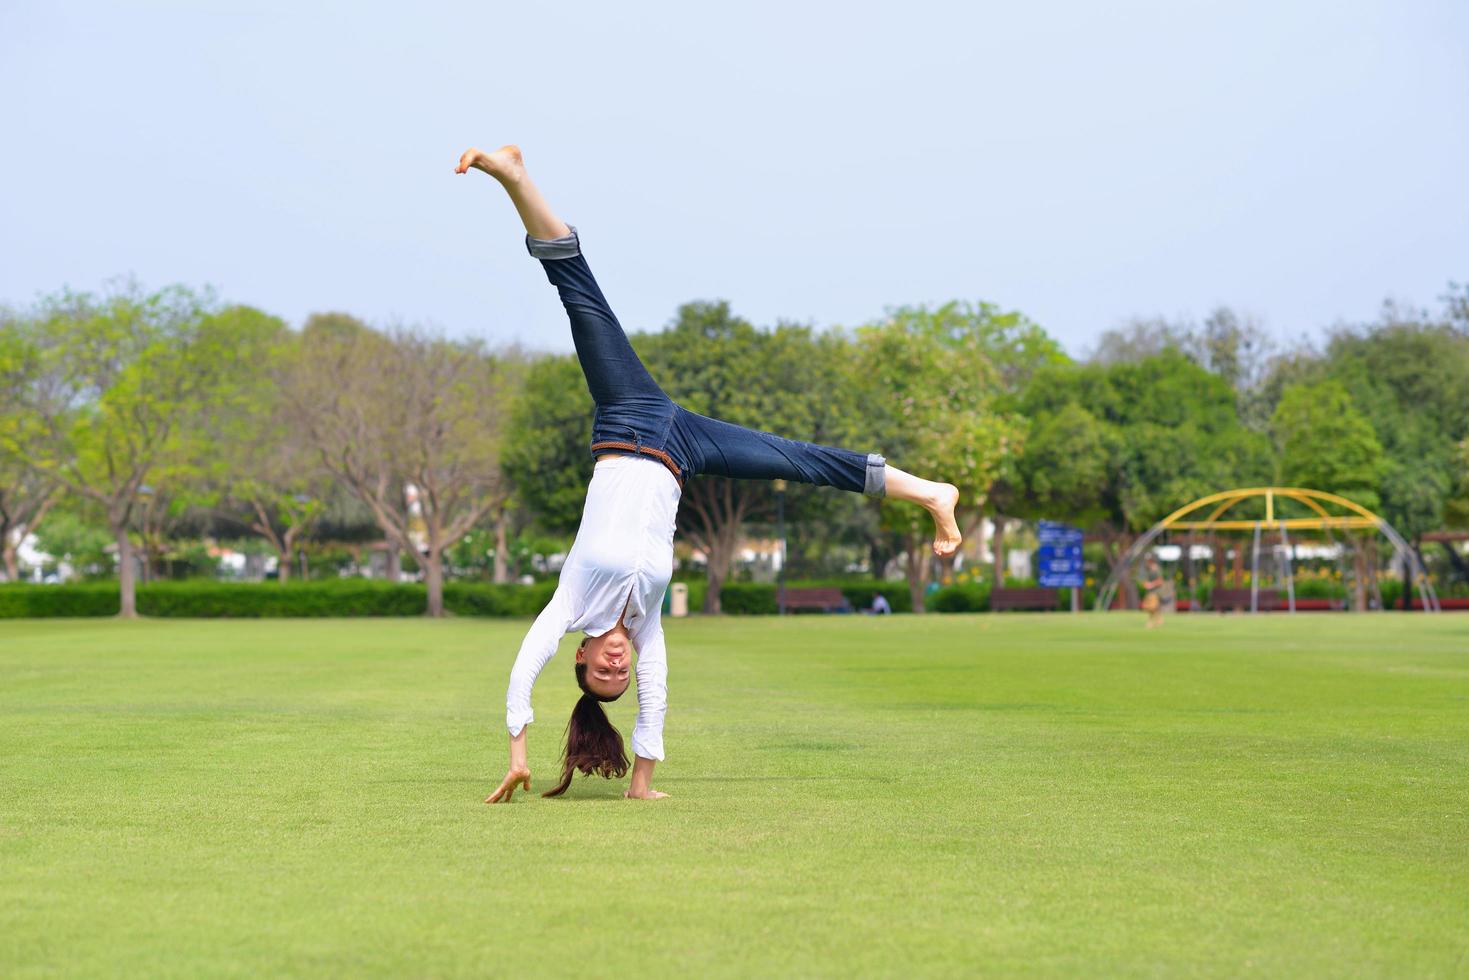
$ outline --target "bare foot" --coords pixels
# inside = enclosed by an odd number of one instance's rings
[[[470,148],[463,153],[454,171],[458,174],[464,174],[471,168],[480,170],[494,177],[502,183],[513,183],[519,181],[525,172],[522,155],[518,145],[508,144],[492,152],[487,153],[476,148]]]
[[[954,513],[959,497],[959,490],[952,484],[939,484],[940,489],[931,502],[925,504],[933,518],[936,526],[936,532],[932,550],[938,557],[946,557],[953,554],[962,542],[962,535],[958,528]]]
[[[628,799],[658,799],[667,798],[669,794],[650,789],[644,793],[636,793],[631,789],[624,792],[624,797]]]

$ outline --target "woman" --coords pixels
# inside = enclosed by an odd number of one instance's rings
[[[545,796],[564,793],[575,772],[621,778],[630,766],[621,738],[598,703],[615,700],[626,690],[635,651],[639,707],[632,735],[633,763],[628,798],[650,799],[666,796],[651,788],[655,763],[663,759],[662,728],[666,707],[666,659],[660,619],[661,600],[670,580],[675,519],[683,481],[700,473],[751,479],[786,479],[911,501],[926,507],[936,521],[935,554],[952,554],[962,540],[953,516],[959,492],[954,486],[922,480],[887,464],[882,456],[794,441],[697,415],[671,402],[642,365],[585,263],[576,231],[557,217],[528,176],[518,147],[506,146],[489,154],[473,148],[462,154],[455,173],[477,169],[495,178],[508,194],[526,229],[529,254],[539,259],[568,313],[577,355],[596,405],[591,450],[596,461],[577,537],[561,571],[558,588],[525,637],[512,670],[507,696],[507,726],[510,737],[508,773],[487,803],[510,800],[516,788],[531,789],[524,730],[533,719],[530,689],[566,632],[585,632],[573,666],[582,693],[568,725],[561,783]]]
[[[1145,564],[1145,577],[1142,583],[1145,593],[1140,604],[1141,609],[1148,613],[1145,628],[1152,629],[1163,625],[1163,614],[1165,583],[1159,564],[1154,556],[1148,555]]]

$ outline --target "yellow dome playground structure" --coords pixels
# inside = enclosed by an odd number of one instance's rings
[[[1097,596],[1097,610],[1111,609],[1119,588],[1135,574],[1134,565],[1154,547],[1176,532],[1186,534],[1184,548],[1190,548],[1200,535],[1207,535],[1216,548],[1215,562],[1222,560],[1216,549],[1221,541],[1246,535],[1250,540],[1250,611],[1261,610],[1261,548],[1269,549],[1265,560],[1274,568],[1274,578],[1287,594],[1284,608],[1295,611],[1294,555],[1301,540],[1322,540],[1340,549],[1339,537],[1382,535],[1393,547],[1396,561],[1412,580],[1403,585],[1415,587],[1423,610],[1436,613],[1440,605],[1418,554],[1385,519],[1353,501],[1329,492],[1294,487],[1257,487],[1225,491],[1200,498],[1174,511],[1138,538],[1114,568]]]

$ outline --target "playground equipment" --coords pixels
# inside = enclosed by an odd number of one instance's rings
[[[1302,488],[1262,487],[1226,491],[1203,497],[1176,510],[1140,536],[1113,570],[1099,592],[1095,609],[1110,610],[1120,586],[1132,576],[1135,563],[1162,537],[1174,531],[1252,533],[1250,611],[1261,610],[1260,573],[1262,535],[1279,533],[1279,547],[1272,547],[1273,558],[1287,593],[1286,609],[1294,613],[1296,605],[1290,532],[1320,532],[1334,545],[1336,532],[1377,531],[1393,545],[1397,559],[1409,570],[1424,611],[1439,612],[1439,601],[1417,553],[1387,521],[1351,500],[1334,494]],[[1263,503],[1263,516],[1243,517],[1236,508],[1245,500]],[[1304,506],[1308,516],[1282,516],[1276,506],[1287,500]],[[1243,509],[1259,510],[1258,505]]]

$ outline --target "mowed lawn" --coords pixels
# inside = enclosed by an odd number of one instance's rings
[[[622,800],[622,784],[579,779],[564,799],[523,798],[494,808],[480,802],[504,772],[503,688],[525,621],[0,621],[0,974],[144,976],[470,976],[1333,975],[1469,975],[1469,615],[1179,617],[1152,633],[1132,614],[694,619],[669,623],[671,705],[659,803]],[[574,697],[570,640],[537,685],[531,756],[535,788],[553,786],[561,732]],[[631,693],[611,713],[626,733],[636,710]]]

